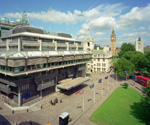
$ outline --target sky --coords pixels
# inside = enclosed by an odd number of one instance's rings
[[[118,48],[125,42],[135,44],[135,40],[140,36],[144,42],[144,46],[150,46],[150,0],[1,0],[0,17],[6,17],[11,20],[15,20],[22,17],[22,12],[25,11],[27,12],[29,21],[31,25],[41,28],[49,32],[58,32],[71,34],[75,39],[80,40],[84,42],[87,37],[93,37],[95,44],[99,44],[102,48],[105,44],[110,46],[110,37],[113,27],[116,35],[116,43]]]

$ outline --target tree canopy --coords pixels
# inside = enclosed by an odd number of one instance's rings
[[[149,52],[145,54],[144,55],[140,60],[139,63],[139,67],[140,71],[145,72],[149,72],[150,74],[150,52]]]
[[[131,61],[126,59],[126,58],[123,57],[117,61],[114,65],[114,70],[117,71],[118,76],[122,78],[125,78],[126,77],[126,73],[123,71],[127,71],[127,74],[131,75],[135,70],[135,66],[134,65]]]
[[[141,102],[142,106],[142,115],[145,117],[143,117],[145,121],[148,125],[150,124],[150,80],[149,82],[149,87],[144,87],[143,90],[143,94],[146,95],[142,98]]]
[[[128,51],[124,53],[123,57],[126,58],[126,59],[131,61],[135,66],[136,71],[137,70],[140,70],[140,64],[141,66],[140,62],[144,56],[144,54],[140,52],[134,51]]]
[[[135,51],[135,46],[133,44],[129,43],[123,43],[121,47],[121,50],[118,54],[120,58],[124,55],[125,52],[130,51]]]

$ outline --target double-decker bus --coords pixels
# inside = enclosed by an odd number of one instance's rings
[[[147,87],[148,87],[148,83],[149,85],[148,81],[150,81],[150,78],[145,77],[141,76],[137,76],[136,79],[137,77],[137,82]]]

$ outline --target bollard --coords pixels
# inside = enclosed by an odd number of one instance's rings
[[[41,108],[42,110],[42,106],[41,104]]]
[[[27,108],[27,113],[29,111]]]
[[[13,115],[14,114],[14,110],[12,110]]]

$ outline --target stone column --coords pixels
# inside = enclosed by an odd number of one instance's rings
[[[42,82],[41,85],[41,89],[40,93],[41,95],[41,99],[43,96],[43,92],[42,94],[43,85],[42,87],[43,83],[43,79],[41,82]]]
[[[9,51],[9,40],[7,38],[6,43],[6,51]]]
[[[18,89],[18,105],[20,108],[21,104],[21,86],[19,84]]]
[[[21,39],[22,38],[18,37],[18,52],[22,51],[21,50]]]
[[[40,38],[38,41],[40,45],[40,46],[39,50],[42,51],[42,40]]]

